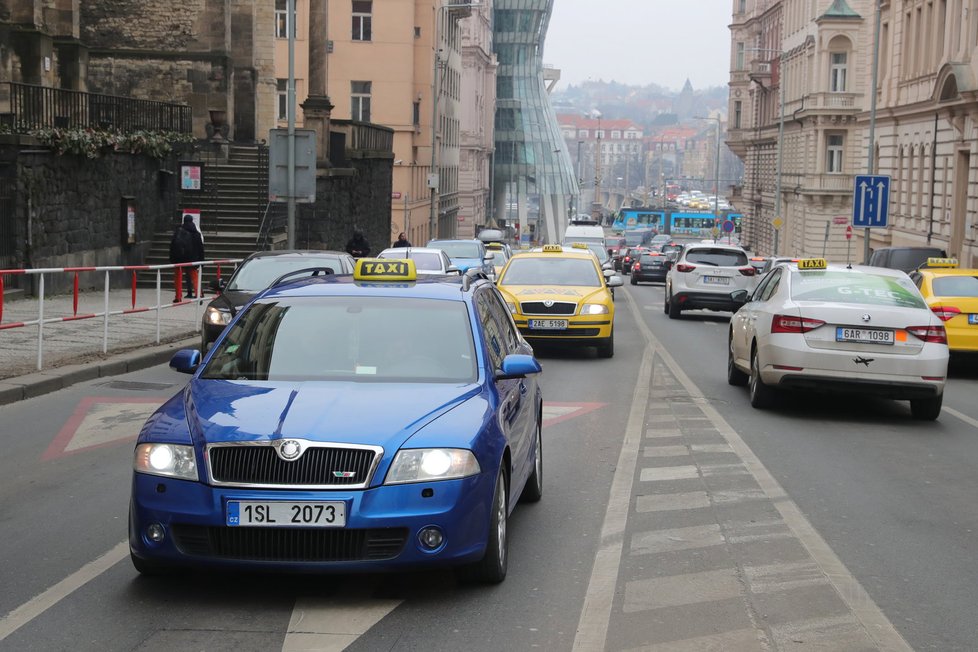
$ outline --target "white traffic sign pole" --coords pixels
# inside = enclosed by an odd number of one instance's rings
[[[875,21],[872,68],[872,81],[870,90],[871,102],[869,134],[869,139],[867,149],[867,173],[872,176],[875,172],[874,165],[875,143],[875,131],[879,61],[879,50],[881,19],[881,8],[882,0],[876,0],[875,5]],[[870,239],[871,229],[867,226],[864,230],[864,263],[868,264],[870,256]]]

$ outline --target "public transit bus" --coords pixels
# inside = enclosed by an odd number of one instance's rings
[[[715,237],[714,228],[722,235],[728,234],[722,228],[723,223],[728,220],[734,223],[733,233],[740,234],[742,215],[732,213],[722,214],[718,217],[711,213],[704,213],[672,212],[668,221],[668,233],[672,235],[681,235],[707,238]]]
[[[665,217],[667,212],[648,209],[638,208],[622,208],[617,214],[611,228],[617,232],[622,232],[634,230],[654,230],[658,232],[664,232],[667,227]]]

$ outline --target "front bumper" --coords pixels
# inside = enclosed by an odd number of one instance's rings
[[[360,491],[277,491],[210,487],[201,483],[134,473],[130,511],[130,548],[133,555],[150,563],[163,565],[312,572],[366,572],[407,569],[422,566],[452,566],[480,560],[484,554],[496,474],[492,469],[466,479],[376,487]],[[342,501],[346,503],[346,526],[342,528],[236,527],[226,526],[227,500],[280,501]],[[418,537],[421,529],[433,526],[441,529],[445,542],[433,552],[422,547]],[[166,537],[160,542],[150,541],[145,532],[150,523],[162,525]]]
[[[686,291],[673,292],[673,298],[677,300],[681,309],[685,310],[694,309],[705,309],[735,312],[739,309],[740,305],[733,302],[729,293],[738,288],[734,288],[725,293],[718,292]]]
[[[658,269],[654,269],[647,270],[642,270],[637,272],[633,271],[632,274],[633,279],[639,282],[644,281],[649,281],[664,282],[668,273],[668,269],[664,268]]]

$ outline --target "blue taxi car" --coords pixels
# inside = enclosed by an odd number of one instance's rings
[[[199,350],[180,350],[171,361],[173,369],[193,374],[186,387],[157,410],[143,426],[135,448],[129,531],[131,559],[138,572],[153,574],[177,567],[345,572],[410,569],[425,566],[459,566],[474,580],[499,583],[506,575],[508,555],[507,519],[518,501],[534,502],[542,496],[542,393],[538,380],[541,369],[495,286],[482,274],[418,278],[412,260],[360,259],[353,275],[281,280],[254,298],[235,318],[202,360]]]

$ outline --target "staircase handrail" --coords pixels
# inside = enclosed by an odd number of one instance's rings
[[[271,229],[271,226],[269,216],[273,202],[270,201],[266,203],[259,229],[259,233],[256,242],[256,249],[260,251],[267,250],[268,241]]]

